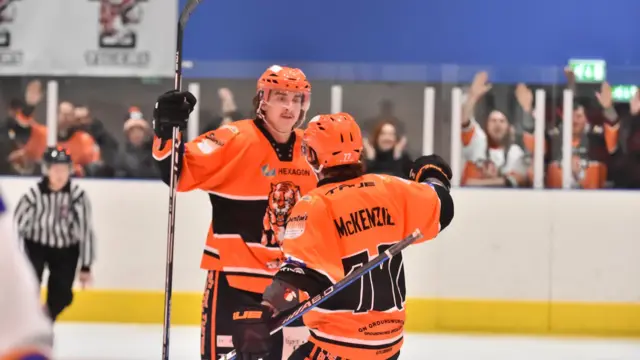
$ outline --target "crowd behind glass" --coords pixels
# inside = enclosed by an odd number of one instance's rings
[[[562,125],[564,112],[562,106],[562,89],[569,88],[575,91],[572,113],[572,187],[586,189],[617,188],[640,188],[640,92],[623,102],[617,102],[608,83],[577,85],[570,70],[566,70],[567,82],[547,90],[544,142],[544,181],[547,188],[560,188],[562,184]],[[457,84],[465,88],[461,114],[462,173],[461,182],[462,186],[528,188],[533,182],[534,84],[492,84],[487,72],[478,72],[470,84]],[[57,142],[70,150],[74,163],[74,175],[78,177],[154,179],[160,177],[151,154],[152,130],[150,117],[154,97],[166,90],[156,83],[142,99],[127,99],[132,103],[125,103],[120,99],[73,95],[81,92],[69,91],[61,96],[57,106]],[[0,126],[0,175],[40,176],[40,161],[47,144],[47,129],[44,117],[45,97],[42,79],[24,79],[0,85],[0,109],[6,109],[6,117]],[[408,165],[421,152],[411,133],[423,119],[402,117],[401,107],[413,106],[419,108],[423,106],[385,98],[374,100],[366,98],[354,99],[362,106],[376,110],[363,116],[347,108],[342,109],[353,113],[365,132],[364,163],[368,172],[390,174],[406,178]],[[202,92],[200,102],[213,104],[214,111],[200,110],[199,134],[240,119],[251,118],[251,98],[240,99],[230,82],[211,91]],[[451,114],[436,109],[435,128],[447,128]],[[451,136],[445,132],[435,131],[440,148],[447,148]],[[321,105],[313,107],[310,117],[319,112],[330,112]],[[93,109],[100,109],[106,118],[97,117]],[[67,86],[72,87],[74,82],[69,80]]]

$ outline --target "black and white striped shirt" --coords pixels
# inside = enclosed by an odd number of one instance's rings
[[[48,188],[48,179],[44,179],[24,194],[18,203],[15,212],[15,218],[18,235],[22,241],[28,241],[55,248],[63,248],[80,245],[80,263],[83,270],[89,270],[94,260],[94,235],[90,202],[85,192],[76,184],[69,182],[61,191],[53,192]]]

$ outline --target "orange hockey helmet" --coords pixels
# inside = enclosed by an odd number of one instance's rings
[[[359,126],[351,115],[347,113],[338,113],[327,115],[319,115],[313,118],[309,123],[307,128],[304,132],[302,143],[302,152],[311,166],[318,172],[325,168],[360,163],[363,146],[363,142],[361,132]]]
[[[295,128],[299,127],[304,121],[306,113],[310,107],[311,85],[302,70],[295,68],[285,67],[277,65],[272,65],[262,74],[257,83],[257,92],[260,102],[258,106],[257,112],[259,116],[264,116],[260,110],[263,103],[268,100],[271,91],[280,91],[301,92],[303,96],[302,101],[302,109],[299,118],[294,127]]]

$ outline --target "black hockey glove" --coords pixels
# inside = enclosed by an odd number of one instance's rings
[[[232,341],[237,353],[236,359],[241,360],[256,360],[267,357],[271,349],[270,328],[270,322],[273,312],[268,306],[261,305],[257,306],[247,307],[233,313],[233,320]]]
[[[189,115],[192,112],[197,101],[194,95],[189,92],[179,92],[175,90],[171,90],[158,97],[153,113],[153,125],[154,133],[160,138],[164,140],[170,140],[172,137],[173,128],[177,127],[182,131],[186,128]]]
[[[409,176],[410,180],[418,182],[425,182],[429,178],[438,180],[440,182],[449,190],[451,186],[452,170],[446,161],[442,157],[435,155],[422,156],[415,160],[412,166]]]

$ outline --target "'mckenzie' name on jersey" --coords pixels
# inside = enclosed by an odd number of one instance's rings
[[[305,292],[312,298],[417,229],[424,234],[422,242],[435,238],[443,226],[449,223],[451,219],[441,219],[441,201],[438,192],[446,190],[390,176],[369,174],[336,184],[327,179],[321,180],[318,187],[303,197],[293,209],[285,234],[283,247],[287,260],[275,277]],[[305,324],[310,328],[312,342],[333,354],[350,359],[386,359],[399,351],[403,341],[406,291],[402,254],[376,268],[348,287],[304,315]]]
[[[384,226],[395,226],[396,224],[392,218],[389,211],[386,207],[375,206],[370,208],[362,209],[349,213],[349,217],[340,217],[338,220],[334,219],[335,226],[340,238],[347,236],[354,235],[360,232]]]

